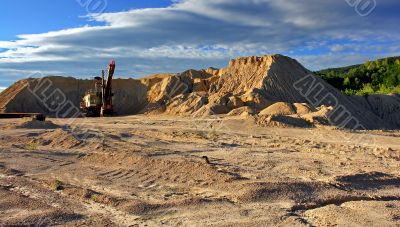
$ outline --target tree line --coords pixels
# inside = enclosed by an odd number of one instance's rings
[[[363,96],[373,94],[379,94],[400,93],[400,57],[391,57],[393,58],[388,58],[371,61],[368,61],[361,65],[357,65],[341,68],[322,70],[314,73],[330,84],[340,90],[347,95],[356,95]]]

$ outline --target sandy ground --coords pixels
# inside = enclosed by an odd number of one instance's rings
[[[18,127],[24,120],[0,120],[0,225],[105,225],[128,226],[132,225],[165,226],[266,226],[400,226],[400,131],[390,131],[348,132],[330,129],[265,128],[257,126],[250,120],[214,118],[200,119],[136,116],[103,119],[49,120],[62,127]]]

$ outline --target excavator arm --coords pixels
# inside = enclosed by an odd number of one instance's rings
[[[95,77],[95,90],[88,90],[83,97],[80,106],[81,111],[87,116],[110,116],[114,114],[113,107],[113,99],[112,82],[116,66],[115,61],[111,60],[110,64],[108,66],[108,72],[107,76],[105,70],[101,70],[101,77]]]
[[[104,80],[104,75],[103,78],[103,86],[102,103],[101,116],[104,116],[105,114],[110,115],[113,113],[113,106],[112,99],[113,95],[112,88],[112,82],[115,70],[116,65],[114,60],[112,60],[109,65],[108,70],[107,80]]]
[[[115,70],[115,62],[116,61],[112,60],[109,65],[108,70],[108,75],[105,88],[105,98],[106,102],[112,98],[112,81]]]

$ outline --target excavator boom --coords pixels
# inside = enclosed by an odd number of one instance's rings
[[[112,60],[109,65],[108,71],[108,75],[106,84],[105,89],[105,97],[106,101],[112,98],[112,81],[115,69],[115,62],[116,61]]]
[[[103,82],[103,101],[100,115],[102,116],[107,115],[111,115],[113,112],[113,106],[112,99],[113,95],[112,90],[112,81],[115,70],[115,62],[116,61],[112,60],[109,65],[108,70],[108,75],[104,85],[104,79]]]

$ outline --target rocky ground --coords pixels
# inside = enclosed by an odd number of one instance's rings
[[[242,119],[231,117],[210,116],[200,119],[157,116],[131,116],[114,118],[65,120],[50,119],[53,123],[41,123],[24,120],[0,120],[0,225],[108,225],[127,226],[131,225],[202,226],[263,226],[267,225],[282,226],[400,226],[400,131],[378,131],[354,132],[322,128],[305,129],[261,127],[250,118]]]

